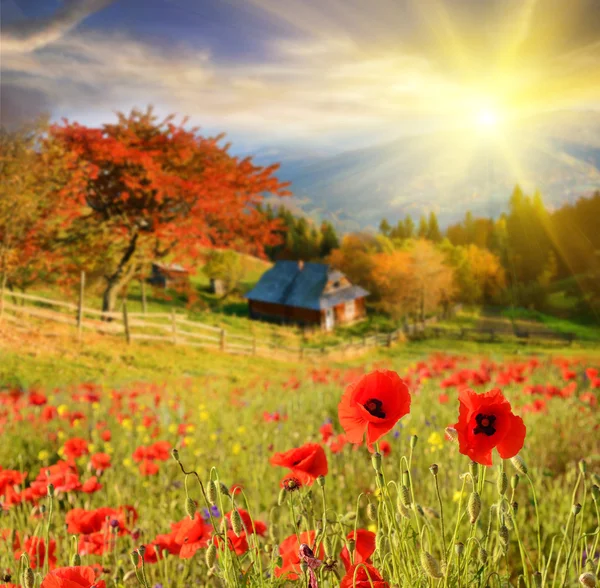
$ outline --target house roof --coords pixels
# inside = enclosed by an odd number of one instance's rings
[[[314,263],[304,263],[301,269],[296,261],[277,261],[273,267],[264,273],[257,284],[245,297],[250,300],[316,310],[325,309],[370,294],[361,287],[352,285],[344,286],[324,294],[325,286],[329,280],[337,281],[343,274],[326,264]]]
[[[158,269],[164,271],[177,272],[186,273],[189,271],[179,264],[170,264],[158,262],[154,262],[153,265]]]

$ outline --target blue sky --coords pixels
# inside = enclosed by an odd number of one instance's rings
[[[113,120],[113,111],[154,104],[159,112],[187,115],[208,133],[225,131],[241,151],[277,144],[292,149],[336,150],[365,146],[407,134],[427,132],[460,124],[469,125],[474,111],[496,109],[505,119],[523,117],[542,111],[599,108],[600,92],[600,0],[327,0],[2,0],[2,122],[8,124],[41,111],[95,125]]]

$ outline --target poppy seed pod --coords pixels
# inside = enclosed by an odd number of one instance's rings
[[[487,562],[488,558],[488,552],[482,547],[480,547],[478,553],[478,557],[481,564],[481,565],[485,566]]]
[[[597,579],[595,575],[591,572],[585,572],[579,576],[579,580],[580,584],[586,588],[596,588],[597,584]]]
[[[325,487],[326,479],[324,475],[319,475],[317,478],[317,482],[318,484],[321,488]]]
[[[438,465],[436,464],[432,464],[429,469],[432,474],[434,477],[437,476],[439,469]]]
[[[511,462],[513,466],[517,471],[519,473],[522,475],[526,475],[528,473],[528,469],[524,461],[521,457],[520,455],[516,455],[510,459]]]
[[[231,523],[232,529],[236,536],[239,537],[243,533],[244,529],[243,522],[239,511],[236,509],[232,511],[230,519]]]
[[[481,510],[481,500],[479,494],[473,490],[469,498],[467,509],[470,518],[470,522],[473,526],[475,524],[480,514]]]
[[[216,559],[217,553],[217,549],[214,543],[211,543],[208,547],[205,556],[205,560],[207,565],[209,569],[213,567]]]
[[[35,584],[35,576],[33,571],[31,567],[27,567],[23,574],[23,584],[25,588],[34,588]]]
[[[581,510],[582,507],[581,504],[577,503],[572,506],[572,512],[574,516],[577,516]]]
[[[381,471],[382,461],[382,456],[379,452],[376,452],[372,455],[372,459],[371,457],[373,467],[376,472],[380,472]]]
[[[171,454],[174,460],[179,463],[180,459],[179,458],[179,454],[177,449],[175,448],[173,448],[171,452]]]
[[[185,504],[185,510],[190,519],[193,520],[197,509],[195,502],[188,496],[186,499]]]
[[[442,577],[440,568],[439,563],[432,555],[425,551],[421,551],[420,558],[421,564],[424,570],[430,577],[438,579]]]
[[[497,489],[498,493],[501,497],[505,495],[508,488],[508,478],[505,472],[502,472],[498,475],[497,480]]]
[[[411,435],[410,440],[410,448],[413,449],[415,448],[417,444],[418,438],[416,435]]]
[[[207,498],[209,502],[212,506],[216,505],[217,501],[217,488],[215,483],[213,480],[209,480],[206,490]]]

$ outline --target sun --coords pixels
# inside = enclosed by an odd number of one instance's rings
[[[500,120],[500,116],[497,110],[488,107],[484,107],[479,110],[476,115],[476,120],[477,126],[483,129],[491,130],[497,128],[499,124]]]

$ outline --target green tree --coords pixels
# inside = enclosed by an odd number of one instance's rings
[[[438,243],[442,241],[442,235],[439,226],[438,222],[437,217],[433,211],[431,211],[429,217],[428,229],[427,234],[427,239],[433,242]]]

